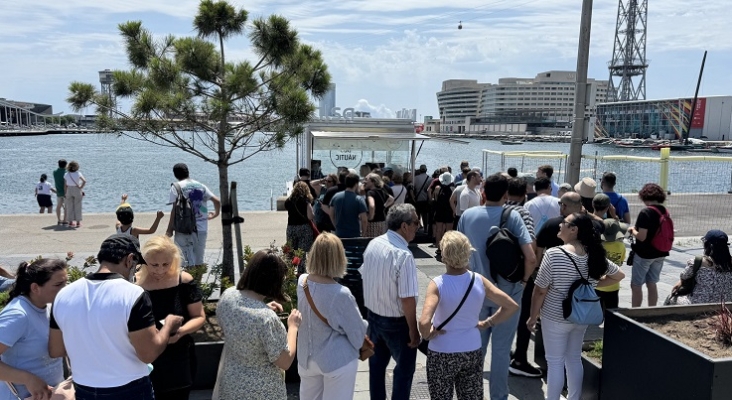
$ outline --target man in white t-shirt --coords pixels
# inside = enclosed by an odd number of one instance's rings
[[[551,181],[547,178],[539,178],[535,181],[534,186],[537,196],[525,204],[524,206],[530,213],[535,225],[535,231],[539,232],[544,223],[548,220],[559,216],[560,214],[559,199],[551,195],[552,191]]]
[[[459,207],[462,212],[472,207],[480,206],[481,201],[481,196],[478,189],[481,181],[480,172],[473,170],[467,173],[465,180],[467,186],[460,194],[459,203]]]
[[[100,264],[98,271],[74,282],[60,290],[54,301],[51,311],[48,350],[51,357],[56,358],[68,355],[71,364],[77,399],[103,398],[112,400],[127,399],[154,400],[153,389],[149,374],[148,363],[152,363],[165,349],[171,336],[177,332],[183,320],[182,316],[168,315],[160,331],[156,327],[151,302],[147,292],[131,282],[137,265],[143,262],[137,238],[123,234],[116,234],[107,238],[102,244],[97,257]]]
[[[196,216],[196,224],[197,232],[187,233],[175,232],[174,241],[182,251],[187,267],[191,267],[203,264],[207,236],[208,220],[216,218],[220,214],[221,202],[206,186],[190,178],[187,164],[179,163],[172,168],[184,197],[190,199],[191,206]],[[175,204],[178,197],[178,191],[174,184],[170,186],[169,204],[173,204],[166,236],[173,236],[176,209]],[[214,212],[208,212],[208,200],[214,204]]]

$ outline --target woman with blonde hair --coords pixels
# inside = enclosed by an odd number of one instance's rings
[[[483,399],[483,359],[480,330],[491,328],[505,321],[519,309],[517,303],[483,276],[468,269],[470,256],[475,250],[465,235],[457,231],[447,231],[440,242],[442,253],[442,261],[446,267],[446,272],[432,280],[428,286],[419,326],[421,336],[429,341],[427,355],[427,375],[430,398],[451,400],[455,391],[458,399]],[[478,319],[486,297],[500,307],[496,313],[484,320]]]
[[[152,238],[146,242],[142,249],[144,262],[136,276],[138,285],[145,289],[150,298],[156,323],[158,329],[162,328],[162,321],[170,314],[183,316],[183,324],[170,339],[164,352],[152,363],[154,368],[150,375],[156,399],[188,399],[195,374],[195,365],[194,340],[190,335],[202,327],[205,321],[201,290],[190,274],[181,270],[182,256],[172,238],[161,235]]]
[[[368,217],[369,223],[366,231],[363,236],[366,237],[376,237],[385,234],[387,230],[386,217],[388,207],[394,204],[394,197],[388,194],[384,187],[384,183],[381,177],[375,173],[371,173],[366,176],[364,187],[366,193],[366,197],[368,209]]]
[[[286,237],[293,249],[300,249],[306,252],[309,251],[314,239],[314,233],[312,227],[314,213],[312,205],[313,199],[308,186],[305,182],[300,181],[295,184],[291,193],[284,203],[286,209],[288,213],[288,219],[286,231]]]
[[[70,227],[74,228],[81,227],[82,215],[82,202],[84,194],[83,189],[87,183],[86,180],[79,170],[80,167],[78,161],[71,161],[67,167],[67,171],[64,175],[65,194],[66,202],[66,211],[67,221],[70,221]]]
[[[300,391],[300,398],[304,400],[321,399],[353,399],[355,382],[358,367],[359,351],[363,343],[368,323],[362,319],[355,299],[349,289],[337,283],[334,279],[345,276],[347,263],[343,245],[338,237],[329,233],[322,233],[314,242],[307,261],[307,274],[303,274],[299,279],[297,290],[298,296],[298,307],[303,315],[298,338],[298,371],[301,378]]]

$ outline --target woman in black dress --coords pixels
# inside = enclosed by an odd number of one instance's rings
[[[154,368],[150,375],[154,390],[156,400],[188,400],[195,373],[196,365],[194,350],[194,340],[190,335],[203,326],[205,319],[201,290],[190,274],[180,270],[182,257],[178,248],[170,237],[164,236],[155,236],[144,245],[142,251],[144,263],[136,276],[138,284],[149,294],[157,327],[162,328],[161,323],[168,314],[178,315],[184,318],[183,324],[175,334],[171,336],[166,349],[152,364]]]
[[[385,234],[387,230],[386,220],[387,208],[394,203],[394,197],[388,194],[384,188],[384,184],[380,176],[374,173],[370,173],[366,177],[364,184],[368,209],[368,217],[369,223],[366,231],[363,236],[366,237],[376,237]]]
[[[313,199],[307,185],[303,182],[297,182],[294,186],[289,197],[285,201],[284,206],[288,213],[288,221],[286,231],[286,236],[287,240],[293,249],[300,249],[307,253],[313,243],[315,237],[311,225],[314,215],[312,204]]]
[[[452,190],[453,177],[448,171],[439,176],[440,185],[435,188],[433,194],[435,201],[435,215],[434,219],[435,223],[435,227],[434,231],[435,235],[435,242],[438,248],[436,252],[438,255],[442,253],[439,245],[445,232],[452,230],[452,226],[454,217],[453,210],[450,204],[450,198],[452,194]]]

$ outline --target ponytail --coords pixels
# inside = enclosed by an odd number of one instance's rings
[[[9,294],[11,300],[21,295],[26,296],[30,294],[32,283],[42,286],[49,281],[54,273],[60,270],[66,269],[67,266],[65,261],[57,259],[40,258],[30,263],[26,262],[20,262],[16,275],[16,281],[11,288]]]
[[[578,229],[577,239],[584,248],[588,256],[588,273],[591,278],[598,280],[606,273],[608,267],[606,255],[606,251],[604,247],[599,233],[594,227],[593,221],[587,214],[581,213],[575,213],[573,222]]]

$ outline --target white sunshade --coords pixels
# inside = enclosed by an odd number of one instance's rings
[[[322,139],[356,140],[428,140],[432,137],[416,133],[402,132],[370,133],[372,132],[346,132],[324,131],[312,131],[313,138]]]

